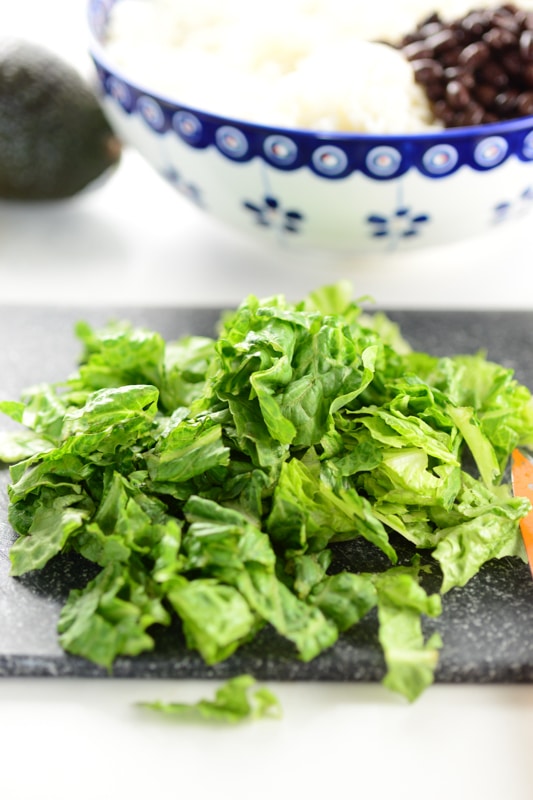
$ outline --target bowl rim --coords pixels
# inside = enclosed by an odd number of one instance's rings
[[[92,24],[91,11],[93,7],[102,4],[102,0],[87,0],[86,14],[88,25],[88,51],[95,63],[132,88],[138,93],[146,95],[167,106],[199,114],[214,121],[246,128],[259,130],[293,138],[297,137],[311,140],[327,140],[333,142],[343,142],[362,143],[374,141],[398,146],[402,142],[424,142],[438,144],[443,138],[454,140],[484,139],[494,136],[511,134],[533,127],[533,114],[517,118],[470,126],[445,127],[421,131],[391,133],[346,131],[328,131],[310,128],[302,128],[270,124],[231,115],[222,115],[199,106],[183,103],[177,98],[152,88],[147,84],[129,76],[118,66],[114,63],[105,46],[100,40]],[[107,0],[105,4],[107,13],[120,0]]]

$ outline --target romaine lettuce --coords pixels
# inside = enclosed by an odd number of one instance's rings
[[[530,504],[513,497],[501,478],[513,447],[533,443],[533,408],[530,390],[516,382],[511,371],[487,361],[483,355],[438,357],[412,352],[398,328],[384,314],[369,314],[351,299],[351,287],[344,283],[319,289],[297,305],[278,295],[261,301],[250,296],[235,310],[222,316],[218,337],[187,337],[166,343],[159,334],[115,322],[98,331],[81,322],[76,329],[84,348],[78,372],[57,385],[33,387],[20,400],[0,402],[0,410],[20,424],[17,430],[0,438],[0,457],[11,465],[9,520],[19,536],[11,549],[12,575],[40,568],[64,550],[74,550],[96,565],[96,577],[68,598],[58,623],[62,647],[110,669],[116,657],[153,649],[155,628],[179,616],[186,641],[211,665],[226,658],[267,625],[292,643],[296,658],[312,660],[368,614],[376,614],[386,667],[385,685],[413,700],[433,679],[441,644],[438,634],[424,640],[422,618],[440,614],[442,593],[465,584],[487,560],[508,555],[524,557],[518,525]],[[358,539],[382,558],[383,569],[336,569],[332,549]],[[442,574],[441,593],[429,595],[423,590],[418,555],[423,550],[426,568]],[[412,564],[398,564],[397,537],[405,539],[415,554]],[[220,714],[216,703],[200,713]]]

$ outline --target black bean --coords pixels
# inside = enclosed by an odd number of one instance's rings
[[[421,38],[428,38],[435,34],[439,34],[442,30],[443,26],[441,22],[437,20],[430,20],[421,25],[418,29]]]
[[[444,83],[438,81],[426,84],[424,87],[425,89],[425,93],[430,102],[434,102],[444,98],[446,89]]]
[[[524,65],[522,71],[522,76],[521,74],[523,84],[527,87],[533,88],[533,63],[529,63]]]
[[[463,84],[456,80],[448,83],[446,87],[446,99],[451,108],[456,109],[463,109],[468,105],[471,99],[469,91]]]
[[[483,108],[478,104],[474,102],[471,102],[464,111],[463,124],[468,125],[477,125],[482,123],[483,119],[485,113]]]
[[[437,54],[445,52],[456,47],[456,38],[454,32],[449,29],[443,29],[426,38],[426,44]]]
[[[412,43],[419,42],[420,40],[420,36],[418,32],[410,34],[405,34],[403,37],[399,46],[402,49]]]
[[[468,45],[462,52],[459,58],[459,63],[471,69],[477,69],[483,64],[487,62],[490,57],[490,49],[487,44],[480,41]]]
[[[533,30],[533,11],[527,11],[523,12],[524,19],[521,25],[524,30]]]
[[[471,32],[465,30],[459,21],[449,23],[449,28],[454,33],[457,45],[463,48],[465,46],[473,41],[475,37],[472,36]]]
[[[444,69],[444,80],[447,81],[458,80],[469,89],[473,89],[476,84],[475,74],[463,67],[454,65]]]
[[[420,59],[412,62],[412,67],[417,81],[423,84],[428,84],[433,83],[437,80],[441,79],[443,75],[443,66],[433,59]]]
[[[417,59],[423,59],[430,58],[433,54],[432,48],[428,46],[425,39],[418,39],[402,47],[402,54],[410,61]]]
[[[506,3],[501,5],[497,11],[505,13],[512,15],[516,17],[519,12],[518,7],[513,3]]]
[[[533,58],[533,30],[525,30],[520,34],[519,45],[519,53],[522,59],[530,62]]]
[[[512,49],[501,54],[499,61],[500,64],[507,74],[514,79],[520,79],[523,68],[523,62],[517,49]]]
[[[496,98],[498,91],[492,84],[477,84],[474,91],[474,95],[477,101],[486,109],[488,109],[492,107]]]
[[[518,36],[520,29],[520,25],[515,16],[506,11],[502,8],[496,9],[492,15],[491,24],[495,27]]]
[[[533,91],[527,91],[520,94],[517,99],[516,106],[517,110],[520,115],[528,116],[533,114]]]
[[[482,81],[493,85],[498,88],[506,88],[509,84],[509,77],[503,68],[496,61],[488,61],[478,70],[478,78]]]
[[[480,37],[491,27],[486,13],[479,11],[473,11],[462,20],[462,26],[464,30],[470,32],[476,37]]]
[[[510,116],[517,110],[517,100],[519,96],[519,92],[513,88],[498,94],[497,95],[494,100],[494,105],[497,113],[502,114],[505,116]]]
[[[517,34],[500,27],[493,27],[490,30],[483,34],[482,40],[493,50],[499,51],[509,47],[517,46],[518,38]]]
[[[524,28],[525,21],[527,17],[527,12],[521,9],[516,11],[515,18],[521,30]]]
[[[459,62],[459,58],[462,51],[462,47],[455,47],[455,48],[448,50],[440,55],[440,60],[445,68],[457,66]]]
[[[451,126],[455,117],[455,113],[448,105],[445,100],[439,100],[433,104],[432,108],[436,118],[441,120],[446,126]]]

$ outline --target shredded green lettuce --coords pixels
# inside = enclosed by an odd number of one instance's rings
[[[468,582],[488,560],[511,555],[524,558],[518,523],[529,509],[528,501],[513,496],[503,477],[513,447],[533,445],[533,405],[530,391],[516,381],[512,371],[487,360],[483,354],[440,357],[412,351],[398,327],[384,315],[364,312],[362,302],[351,300],[351,285],[342,282],[316,291],[297,304],[277,295],[263,300],[251,296],[221,318],[216,337],[189,336],[168,343],[157,333],[114,321],[98,331],[83,321],[75,329],[83,347],[78,370],[61,383],[29,388],[20,399],[0,402],[0,410],[19,425],[0,437],[0,458],[10,464],[9,520],[18,536],[10,552],[13,576],[41,568],[63,552],[76,551],[95,565],[95,578],[69,595],[59,618],[59,640],[64,649],[112,670],[115,658],[154,649],[158,628],[179,617],[186,644],[211,665],[223,661],[268,625],[291,643],[295,658],[311,661],[370,613],[376,616],[386,669],[384,684],[413,701],[434,679],[441,643],[438,634],[425,639],[423,619],[440,615],[441,595]],[[344,542],[359,540],[384,565],[372,573],[363,563],[340,569],[334,555]],[[427,569],[441,577],[441,592],[428,594],[423,586]],[[401,542],[411,548],[412,561],[402,555]],[[202,706],[201,713],[219,714],[216,706]]]
[[[218,723],[227,723],[234,724],[253,719],[268,718],[279,718],[281,714],[281,707],[279,701],[271,691],[265,687],[256,687],[256,680],[250,675],[244,674],[228,680],[216,690],[213,700],[201,699],[194,703],[156,701],[139,703],[140,707],[184,720],[193,721],[198,719],[212,721]]]

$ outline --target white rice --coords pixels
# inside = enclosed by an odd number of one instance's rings
[[[446,19],[461,15],[484,4],[470,0],[448,0],[438,3],[420,0],[273,0],[261,7],[252,0],[120,0],[112,9],[106,45],[110,58],[131,80],[184,104],[217,114],[272,125],[327,131],[351,131],[375,133],[416,132],[442,126],[433,118],[423,89],[415,83],[412,67],[397,50],[381,42],[396,42],[426,16],[436,10]],[[533,0],[528,0],[520,6],[533,7]]]

